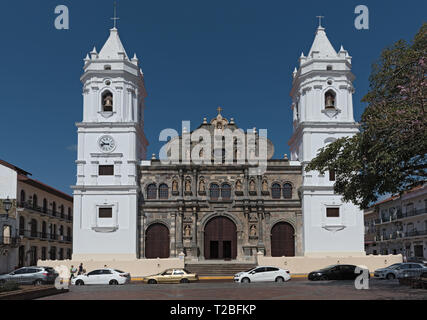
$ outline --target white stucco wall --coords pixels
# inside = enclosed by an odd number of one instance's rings
[[[11,199],[17,199],[17,172],[14,170],[0,164],[0,199],[5,199],[8,197]]]

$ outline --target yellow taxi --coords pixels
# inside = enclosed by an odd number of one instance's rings
[[[161,273],[155,275],[144,277],[143,280],[144,283],[152,284],[169,283],[188,283],[193,282],[199,280],[198,275],[194,273],[191,273],[184,269],[168,269]]]

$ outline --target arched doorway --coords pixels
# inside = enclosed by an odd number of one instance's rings
[[[295,232],[293,227],[289,223],[283,222],[279,222],[272,228],[271,237],[271,255],[274,257],[280,257],[284,256],[289,257],[295,256],[295,238],[294,236]]]
[[[145,254],[146,258],[150,259],[161,258],[169,258],[170,254],[170,245],[169,230],[165,225],[157,223],[152,225],[147,229],[146,233]]]
[[[209,221],[205,227],[204,236],[204,253],[206,259],[222,259],[227,260],[236,259],[237,255],[237,230],[236,226],[233,221],[225,217],[215,217]]]

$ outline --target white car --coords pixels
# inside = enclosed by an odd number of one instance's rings
[[[105,268],[103,269],[95,270],[86,274],[77,276],[71,280],[71,285],[122,285],[130,282],[131,277],[129,273],[126,273],[115,269]]]
[[[275,267],[270,267],[260,266],[244,272],[237,273],[234,277],[234,282],[246,283],[255,282],[285,282],[290,280],[291,278],[289,270],[285,270]]]

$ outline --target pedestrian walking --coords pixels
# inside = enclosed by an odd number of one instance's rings
[[[70,282],[74,277],[75,279],[75,273],[77,272],[77,268],[72,265],[71,264],[70,271]]]
[[[84,274],[83,263],[81,263],[79,267],[78,274],[79,275],[80,275]]]

